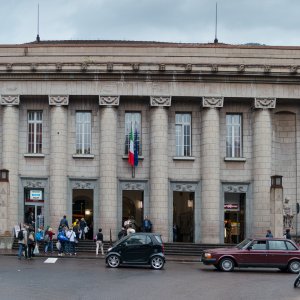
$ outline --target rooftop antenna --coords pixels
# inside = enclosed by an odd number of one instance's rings
[[[217,44],[218,43],[217,34],[217,16],[218,18],[217,11],[217,3],[216,1],[216,6],[215,21],[215,36],[214,43]]]
[[[40,42],[39,29],[39,2],[38,5],[38,11],[37,26],[37,34],[36,41],[39,42]]]

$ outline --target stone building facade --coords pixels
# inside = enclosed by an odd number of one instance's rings
[[[89,220],[91,231],[102,226],[106,240],[111,234],[114,240],[125,219],[131,216],[137,219],[137,228],[142,231],[142,220],[147,214],[153,224],[153,230],[161,233],[165,241],[177,241],[210,243],[237,242],[246,237],[265,235],[267,228],[281,236],[282,216],[280,201],[288,197],[293,212],[292,233],[296,234],[298,223],[296,209],[299,192],[298,152],[300,154],[299,83],[300,47],[239,46],[216,44],[183,44],[140,42],[84,41],[52,41],[14,45],[0,45],[0,141],[0,168],[8,173],[8,178],[1,181],[0,234],[11,230],[15,224],[25,221],[29,212],[34,212],[36,224],[56,227],[64,214],[70,220],[83,217]],[[133,171],[128,162],[128,125],[130,121],[138,127],[139,145],[139,164]],[[271,187],[272,175],[282,175],[282,183]],[[233,224],[229,241],[225,228],[229,219]],[[275,213],[273,201],[277,202]]]

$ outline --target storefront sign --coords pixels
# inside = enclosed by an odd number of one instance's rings
[[[239,204],[237,203],[225,203],[224,206],[224,210],[231,210],[235,211],[239,210]]]
[[[42,191],[40,190],[30,190],[30,200],[34,200],[34,201],[38,200],[42,200],[43,199],[42,196]]]

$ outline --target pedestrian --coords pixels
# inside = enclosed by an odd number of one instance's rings
[[[58,254],[58,256],[63,256],[66,252],[67,254],[67,244],[69,240],[68,239],[66,236],[66,230],[64,230],[68,227],[64,226],[60,226],[57,238],[60,243],[60,248]]]
[[[60,222],[59,226],[63,227],[64,226],[69,227],[67,217],[66,219],[66,215],[64,215]]]
[[[30,212],[28,217],[27,222],[29,226],[32,225],[30,226],[34,226],[35,222],[34,213],[32,212]]]
[[[273,234],[272,234],[271,230],[267,230],[267,232],[266,237],[269,238],[273,238]]]
[[[98,255],[99,248],[99,246],[101,250],[101,254],[104,255],[103,244],[103,239],[102,228],[99,228],[98,232],[96,236],[96,255]]]
[[[54,233],[52,228],[50,227],[46,230],[44,238],[45,246],[45,253],[47,253],[49,248],[50,252],[51,250],[51,254],[53,254],[53,235],[55,235],[55,233]]]
[[[129,234],[134,233],[136,232],[135,229],[134,229],[132,224],[129,224],[129,226],[127,230],[127,235],[131,235]]]
[[[35,244],[35,237],[34,230],[32,226],[29,226],[28,231],[27,245],[27,249],[28,259],[32,259],[33,255],[33,252]]]
[[[178,236],[178,228],[177,224],[173,224],[173,242],[177,242]]]
[[[226,238],[226,243],[232,243],[232,226],[230,218],[229,220],[227,220],[225,224]]]
[[[293,239],[291,237],[290,230],[291,229],[287,228],[285,233],[284,236],[286,239],[291,239],[289,240]]]
[[[145,232],[151,232],[152,228],[152,224],[148,217],[149,216],[145,216],[145,218],[143,222],[143,228]]]
[[[118,234],[118,238],[119,240],[128,234],[127,233],[127,232],[125,228],[123,226],[121,230]]]
[[[20,231],[18,233],[18,243],[19,247],[18,252],[18,258],[20,261],[24,251],[26,260],[28,256],[27,253],[27,233],[26,226],[21,226],[20,224]]]
[[[76,255],[75,246],[75,242],[76,236],[75,232],[74,232],[72,227],[70,227],[67,232],[66,235],[69,240],[67,244],[68,244],[68,251],[66,251],[70,254],[68,255]]]
[[[80,238],[84,240],[85,240],[85,234],[86,234],[88,230],[85,228],[87,228],[87,224],[84,218],[81,218],[81,219],[79,223],[80,231]]]

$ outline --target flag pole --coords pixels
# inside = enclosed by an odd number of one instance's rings
[[[135,168],[136,167],[132,166],[132,178],[135,178]]]

